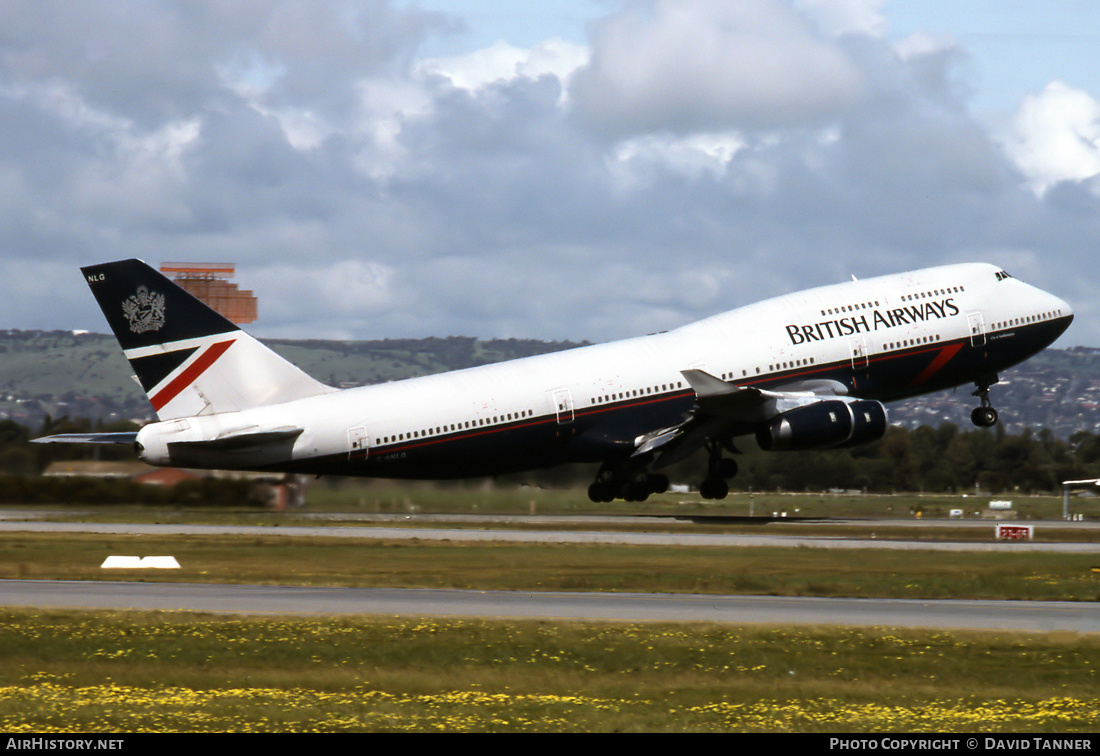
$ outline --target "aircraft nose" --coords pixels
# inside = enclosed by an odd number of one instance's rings
[[[1050,312],[1055,313],[1053,320],[1061,326],[1055,338],[1065,332],[1073,321],[1074,315],[1072,308],[1066,301],[1054,295],[1048,295],[1050,298]]]
[[[1063,316],[1068,318],[1067,323],[1073,319],[1074,315],[1072,308],[1066,301],[1056,296],[1052,295],[1052,297],[1054,310]]]

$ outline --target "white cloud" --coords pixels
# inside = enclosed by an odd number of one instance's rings
[[[246,54],[237,54],[228,61],[215,67],[218,74],[225,86],[244,99],[251,101],[262,99],[278,82],[287,72],[287,66],[274,61],[267,60],[255,49]]]
[[[924,57],[934,55],[957,48],[957,41],[953,38],[934,35],[923,31],[918,31],[898,41],[895,45],[895,49],[903,61],[912,61]]]
[[[565,41],[558,37],[539,44],[530,49],[522,49],[501,41],[487,48],[464,55],[421,60],[417,66],[417,74],[424,76],[438,75],[446,78],[457,88],[474,91],[498,82],[524,78],[534,79],[544,75],[553,75],[563,84],[563,94],[573,73],[588,62],[588,48]]]
[[[68,153],[65,169],[74,178],[66,185],[52,189],[59,193],[53,200],[73,203],[67,212],[56,209],[48,213],[60,227],[80,225],[84,214],[130,221],[142,218],[176,222],[186,217],[187,211],[177,193],[187,183],[186,157],[199,148],[203,122],[198,116],[168,120],[158,124],[146,124],[88,103],[72,86],[56,79],[0,88],[0,98],[17,107],[25,105],[35,117],[59,125],[73,142],[85,148]]]
[[[366,77],[355,84],[359,107],[353,123],[349,125],[349,130],[359,145],[354,158],[354,165],[365,174],[377,180],[385,180],[394,174],[405,154],[405,150],[400,141],[401,133],[409,121],[427,115],[433,108],[430,92],[418,82],[396,77],[379,77]]]
[[[316,324],[301,320],[302,311],[311,312],[334,327],[341,329],[341,335],[353,333],[396,305],[397,272],[391,266],[368,260],[342,260],[336,262],[312,261],[307,264],[277,263],[261,267],[249,266],[247,286],[255,290],[260,299],[261,317],[267,324],[267,332],[287,337],[312,338],[320,335],[310,330],[316,328]]]
[[[1055,184],[1064,181],[1082,182],[1100,174],[1100,102],[1088,93],[1056,81],[1051,83],[1040,93],[1027,96],[1015,114],[1010,125],[1001,138],[1007,153],[1037,193],[1042,194]]]
[[[840,36],[846,34],[855,34],[873,37],[883,37],[888,27],[888,21],[881,11],[884,0],[795,0],[795,6],[818,24],[824,33],[834,36]]]
[[[859,102],[867,94],[860,70],[841,47],[817,33],[809,22],[785,4],[766,0],[695,0],[688,2],[657,0],[646,6],[633,5],[595,26],[591,64],[574,77],[573,92],[579,113],[590,122],[613,133],[633,134],[664,130],[679,133],[820,123]]]
[[[746,147],[746,141],[737,131],[721,133],[698,133],[683,137],[666,134],[650,134],[625,140],[615,146],[608,166],[621,189],[639,189],[659,180],[660,171],[670,170],[687,178],[698,178],[704,175],[717,179],[724,176],[735,154]]]

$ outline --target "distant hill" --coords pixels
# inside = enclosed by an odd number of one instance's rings
[[[154,419],[146,398],[131,377],[129,368],[113,337],[101,334],[10,330],[0,332],[0,418],[8,417],[36,430],[46,415],[84,417],[95,420]],[[392,339],[371,341],[267,340],[268,345],[318,379],[335,386],[363,385],[434,373],[583,346],[586,342],[545,342],[533,340],[483,340],[467,337]],[[1024,427],[1049,429],[1058,437],[1067,438],[1079,429],[1100,434],[1100,350],[1080,347],[1064,350],[1047,350],[1020,366],[1001,375],[1002,381],[992,389],[992,399],[1008,432],[1017,433]],[[954,392],[943,392],[893,404],[889,408],[891,421],[911,427],[949,422],[968,427],[970,411],[977,403],[964,386]]]

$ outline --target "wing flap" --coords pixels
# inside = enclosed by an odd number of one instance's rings
[[[721,417],[733,422],[758,422],[766,418],[768,408],[780,395],[776,393],[753,387],[740,386],[730,383],[698,369],[681,371],[696,395],[696,412],[713,417]]]
[[[637,439],[634,457],[657,453],[661,454],[653,467],[661,468],[683,460],[705,445],[709,440],[720,439],[751,432],[758,426],[793,406],[817,400],[824,395],[841,395],[847,393],[844,385],[828,380],[803,381],[784,386],[778,391],[738,385],[721,379],[698,368],[680,371],[696,394],[696,401],[688,419],[679,425],[658,430]]]

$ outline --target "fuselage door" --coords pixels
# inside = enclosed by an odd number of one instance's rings
[[[869,361],[865,337],[862,335],[857,335],[849,338],[852,365],[853,369],[862,369],[867,367]]]
[[[556,414],[558,425],[564,425],[572,423],[574,418],[574,406],[570,391],[567,389],[554,390],[553,395],[552,393]]]
[[[369,451],[369,436],[367,430],[364,426],[357,426],[347,430],[349,446],[349,459],[365,459]]]
[[[970,342],[971,346],[977,347],[985,345],[986,341],[986,335],[984,327],[984,318],[980,312],[972,312],[967,314],[968,325],[970,337]]]

